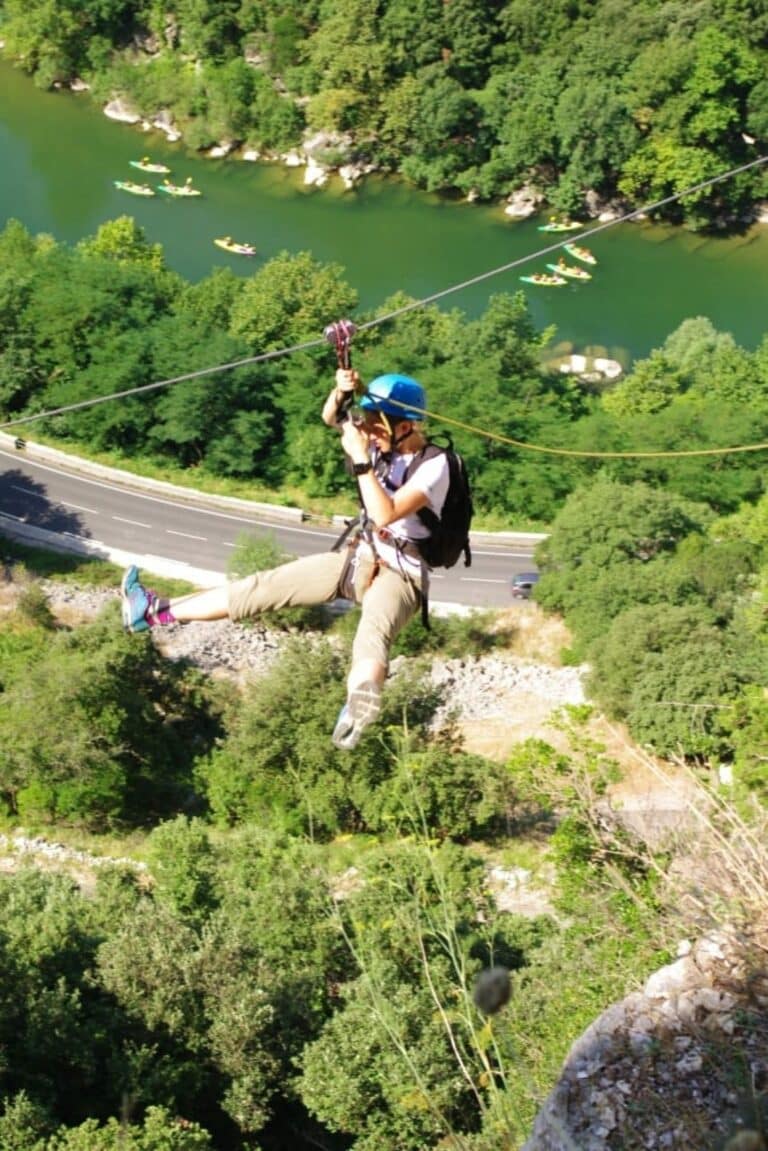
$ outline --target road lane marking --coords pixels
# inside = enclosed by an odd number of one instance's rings
[[[147,529],[151,529],[152,525],[140,521],[136,521],[118,516],[112,516],[113,520],[133,526],[141,527]]]
[[[195,535],[170,529],[166,529],[166,533],[185,538],[204,542],[208,542],[208,538],[199,535]]]
[[[507,579],[498,579],[475,577],[460,577],[461,582],[475,582],[491,584],[507,584]]]
[[[86,512],[90,514],[96,515],[100,514],[98,510],[81,505],[79,505],[65,501],[59,501],[61,506],[72,509]]]
[[[96,509],[62,500],[57,501],[59,506],[96,515],[101,513]],[[29,498],[36,498],[42,500],[46,500],[49,498],[40,493],[33,491],[28,488],[13,484],[10,484],[10,489],[18,492]]]
[[[112,492],[118,491],[133,498],[166,506],[179,511],[187,511],[195,515],[205,515],[245,524],[251,527],[261,527],[273,530],[277,528],[283,531],[299,532],[324,538],[336,538],[338,532],[331,529],[324,531],[294,525],[279,519],[265,520],[200,506],[194,503],[194,496],[187,501],[179,499],[170,499],[144,493],[131,488],[117,481],[109,482],[93,479],[65,468],[48,465],[25,457],[23,461],[25,467],[66,477],[80,483]],[[0,456],[19,462],[19,457],[0,449]]]

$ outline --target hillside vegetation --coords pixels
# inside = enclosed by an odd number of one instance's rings
[[[682,860],[706,849],[699,820],[682,838],[652,852],[607,814],[605,798],[623,770],[585,725],[590,709],[569,709],[555,746],[533,737],[497,761],[466,752],[455,725],[433,731],[432,718],[450,699],[425,676],[418,655],[503,649],[505,638],[487,619],[436,621],[430,637],[415,622],[402,639],[408,662],[387,688],[383,718],[352,754],[335,751],[327,738],[341,699],[350,620],[289,640],[273,670],[241,689],[160,657],[150,638],[122,634],[116,601],[94,622],[65,627],[55,619],[39,584],[18,565],[61,573],[76,563],[3,545],[17,591],[6,599],[0,654],[0,788],[6,828],[30,827],[148,862],[148,875],[124,862],[101,869],[83,891],[67,876],[27,869],[0,876],[0,961],[15,992],[0,1008],[4,1053],[0,1139],[16,1151],[269,1151],[285,1148],[494,1151],[519,1149],[572,1041],[601,1011],[670,957],[680,936],[721,921],[748,924],[765,910],[744,868],[744,850],[759,852],[765,752],[765,597],[754,574],[724,564],[722,582],[703,580],[718,567],[720,542],[709,509],[601,477],[558,516],[545,550],[554,562],[542,581],[542,596],[562,595],[570,548],[578,548],[572,582],[604,579],[602,626],[575,632],[575,643],[605,645],[605,674],[594,683],[614,711],[690,760],[715,851],[726,861],[707,896],[694,880],[687,901]],[[612,646],[611,562],[625,564],[625,584],[643,587],[643,565],[666,564],[663,587],[688,587],[687,608],[656,601],[660,631],[627,624]],[[489,881],[493,865],[532,872],[551,909],[531,919],[499,909]],[[511,1005],[489,1021],[473,1002],[475,980],[496,966],[511,971]],[[727,805],[708,797],[712,767],[728,762],[736,775]],[[707,1151],[739,1121],[736,1112],[721,1111]],[[595,531],[591,500],[614,510]],[[699,652],[708,675],[699,684],[688,669]],[[764,561],[764,544],[755,543],[752,572]],[[680,628],[692,628],[690,648],[680,641]],[[594,529],[579,536],[579,512]]]

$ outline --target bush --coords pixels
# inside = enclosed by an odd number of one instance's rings
[[[252,820],[272,828],[326,835],[363,826],[373,791],[393,772],[393,754],[388,744],[400,737],[404,725],[418,741],[439,704],[439,693],[402,674],[384,688],[381,718],[366,731],[357,749],[352,753],[335,749],[329,740],[345,696],[347,652],[323,639],[309,646],[304,638],[290,643],[274,670],[250,687],[239,706],[228,716],[227,735],[198,772],[216,820],[231,824]]]

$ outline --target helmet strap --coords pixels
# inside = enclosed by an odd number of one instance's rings
[[[394,437],[394,431],[392,434],[392,445],[393,449],[397,449],[399,445],[411,436],[413,432],[413,425],[410,423],[408,430],[398,437]]]

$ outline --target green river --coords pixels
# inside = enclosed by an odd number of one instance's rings
[[[514,222],[503,214],[503,206],[450,201],[416,191],[398,181],[372,178],[350,193],[335,178],[323,189],[305,189],[301,171],[273,165],[201,158],[163,136],[109,120],[83,94],[39,92],[28,78],[5,63],[0,65],[0,227],[10,218],[18,219],[33,233],[46,232],[69,244],[94,233],[104,221],[132,214],[151,241],[162,243],[169,265],[193,281],[226,264],[246,276],[263,260],[281,251],[310,251],[318,261],[340,263],[365,308],[379,304],[399,289],[420,300],[530,255],[560,239],[536,231],[536,221]],[[555,351],[610,355],[626,365],[657,347],[684,318],[703,315],[745,347],[754,350],[766,330],[765,301],[768,296],[768,225],[728,239],[710,239],[645,223],[623,223],[584,241],[598,258],[592,281],[559,288],[525,287],[536,324],[557,326]],[[114,188],[114,179],[156,182],[131,168],[128,162],[146,154],[171,166],[175,182],[191,176],[204,195],[197,199],[139,198]],[[555,252],[442,297],[441,307],[458,307],[472,317],[482,312],[491,294],[519,290],[519,274],[542,271]],[[257,260],[225,254],[212,244],[221,234],[256,245]]]

